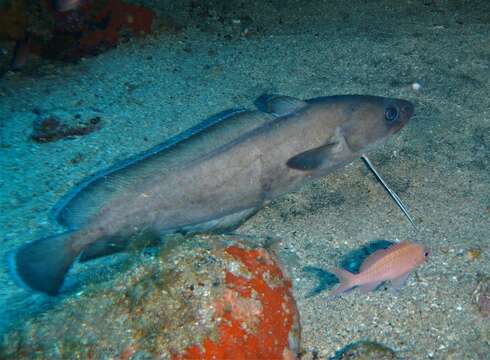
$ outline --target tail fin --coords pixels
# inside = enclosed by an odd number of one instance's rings
[[[329,297],[332,298],[338,296],[343,293],[349,290],[355,286],[354,279],[356,275],[347,271],[343,269],[334,268],[329,271],[332,273],[339,279],[340,283],[340,285],[333,291],[329,294]]]
[[[8,255],[8,263],[9,269],[12,275],[17,281],[31,289],[42,292],[52,296],[57,295],[63,283],[66,274],[75,260],[79,252],[72,248],[73,232],[67,232],[62,234],[50,237],[40,239],[22,246],[17,250]]]

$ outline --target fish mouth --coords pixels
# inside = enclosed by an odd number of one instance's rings
[[[407,120],[403,120],[399,121],[395,124],[392,125],[390,129],[389,134],[395,134],[399,132],[405,125],[408,119],[407,117]]]
[[[402,101],[400,108],[400,110],[402,113],[405,120],[406,121],[407,121],[411,118],[414,113],[415,108],[414,104],[408,101]]]
[[[397,104],[400,113],[398,121],[392,125],[391,131],[393,134],[399,132],[406,124],[413,115],[415,109],[414,104],[410,102],[405,100],[398,100]]]

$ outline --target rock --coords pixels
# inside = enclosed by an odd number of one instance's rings
[[[25,37],[25,33],[28,22],[27,15],[27,8],[25,0],[9,0],[0,2],[0,40],[18,40]]]
[[[275,256],[265,249],[253,246],[236,237],[207,236],[193,238],[184,242],[180,239],[177,246],[167,246],[153,256],[144,255],[139,252],[128,257],[126,270],[112,274],[111,278],[100,283],[85,285],[81,293],[66,296],[56,307],[20,322],[7,332],[0,346],[0,359],[48,358],[53,359],[93,358],[146,359],[161,358],[170,359],[208,358],[221,359],[240,358],[295,359],[300,347],[299,316],[292,293],[290,280],[286,278]]]
[[[467,251],[466,256],[469,259],[467,260],[473,261],[479,259],[481,255],[481,249],[477,248],[472,248]]]
[[[71,114],[64,111],[57,110],[44,113],[46,112],[40,112],[38,117],[34,122],[31,137],[34,141],[42,143],[56,141],[65,138],[86,135],[100,129],[101,125],[101,119],[99,115],[91,112],[82,116],[81,114]]]
[[[397,359],[396,353],[391,349],[383,345],[376,342],[366,341],[359,341],[348,345],[338,352],[335,357],[336,360],[374,360],[372,359],[381,360],[388,360]]]
[[[485,275],[479,274],[477,284],[473,292],[472,297],[473,302],[476,306],[479,312],[483,318],[488,318],[490,315],[490,277]]]

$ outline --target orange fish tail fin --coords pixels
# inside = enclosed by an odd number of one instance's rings
[[[328,295],[331,298],[338,296],[356,286],[354,279],[356,275],[350,272],[343,269],[335,268],[334,268],[329,271],[332,273],[339,279],[340,283],[340,285]]]

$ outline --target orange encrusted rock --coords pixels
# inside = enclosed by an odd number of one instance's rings
[[[221,298],[217,299],[215,318],[218,325],[218,335],[217,339],[206,338],[200,343],[188,348],[183,354],[174,355],[174,359],[293,359],[297,356],[300,338],[299,317],[291,290],[291,282],[286,278],[279,265],[277,259],[263,248],[251,249],[240,246],[230,246],[224,251],[235,260],[231,269],[227,269],[225,276],[225,289]]]

